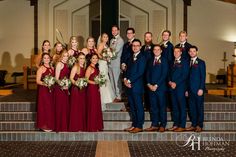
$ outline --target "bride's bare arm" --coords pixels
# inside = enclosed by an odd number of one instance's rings
[[[102,56],[101,53],[104,47],[104,45],[103,44],[99,44],[98,47],[97,51],[96,52],[101,60]]]

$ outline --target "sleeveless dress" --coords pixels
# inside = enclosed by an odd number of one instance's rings
[[[73,57],[78,58],[79,52],[78,50],[70,49],[74,51]]]
[[[103,128],[103,120],[101,108],[101,101],[100,97],[99,86],[94,84],[88,84],[87,91],[87,101],[86,99],[87,105],[87,131],[93,132],[102,130]],[[89,78],[89,80],[94,81],[94,78],[99,74],[99,70],[96,68],[94,68],[94,73],[91,74]]]
[[[66,131],[68,130],[69,116],[69,107],[70,109],[69,102],[69,91],[64,89],[62,90],[60,86],[58,85],[56,85],[55,88],[55,95],[54,99],[56,111],[55,122],[56,120],[55,127],[55,131]],[[68,68],[67,64],[60,62],[65,65],[64,66],[61,70],[59,78],[60,80],[64,78],[64,77],[69,78],[70,73],[70,69]]]
[[[94,55],[95,51],[94,49],[89,49],[89,52],[86,56],[86,61],[88,64],[90,60],[93,53]]]
[[[86,88],[84,88],[80,90],[77,86],[73,85],[72,84],[70,99],[70,116],[69,131],[75,132],[78,131],[86,131]],[[74,79],[75,80],[77,80],[79,78],[84,78],[85,76],[85,69],[80,67],[80,74],[75,74]]]
[[[106,80],[106,84],[100,87],[101,101],[102,107],[102,111],[105,111],[106,109],[106,104],[109,103],[113,102],[113,101],[115,98],[115,94],[112,88],[110,79],[108,74],[109,74],[108,68],[108,64],[107,61],[100,59],[98,63],[99,63],[99,71],[104,74],[105,74],[105,77],[107,81]]]
[[[39,128],[45,130],[54,130],[55,126],[55,108],[53,98],[54,100],[54,91],[53,89],[49,90],[48,87],[40,85],[38,85],[38,89],[37,106],[37,128]],[[41,81],[42,79],[42,82],[45,76],[51,74],[49,75],[54,76],[54,70],[51,68],[46,67],[45,66],[46,70],[42,75]]]

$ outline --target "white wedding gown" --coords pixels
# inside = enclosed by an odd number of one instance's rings
[[[108,66],[107,61],[103,60],[100,59],[98,63],[99,63],[99,68],[100,72],[101,72],[105,75],[107,82],[106,80],[106,84],[100,87],[101,102],[102,106],[102,111],[105,111],[106,109],[106,104],[109,103],[113,102],[113,101],[115,97],[114,91],[113,91],[110,80],[108,74]]]

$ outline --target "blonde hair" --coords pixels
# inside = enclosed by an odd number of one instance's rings
[[[77,46],[77,50],[79,46],[79,41],[77,36],[71,36],[69,41],[68,48],[69,49],[73,48],[72,47],[71,41],[72,42],[74,40],[76,40],[77,44],[78,42]]]
[[[186,37],[188,35],[186,31],[180,31],[179,33],[179,37],[181,34],[186,34]]]
[[[61,61],[64,55],[64,54],[68,54],[69,57],[69,53],[64,49],[61,54],[59,61]]]

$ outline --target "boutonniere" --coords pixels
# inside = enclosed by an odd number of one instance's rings
[[[181,62],[181,60],[175,60],[175,64],[180,64]]]
[[[165,48],[169,47],[168,46],[167,43],[163,44],[164,49]]]
[[[197,65],[198,63],[197,59],[194,63],[195,64]]]
[[[157,63],[160,64],[161,64],[161,59],[158,59]]]

